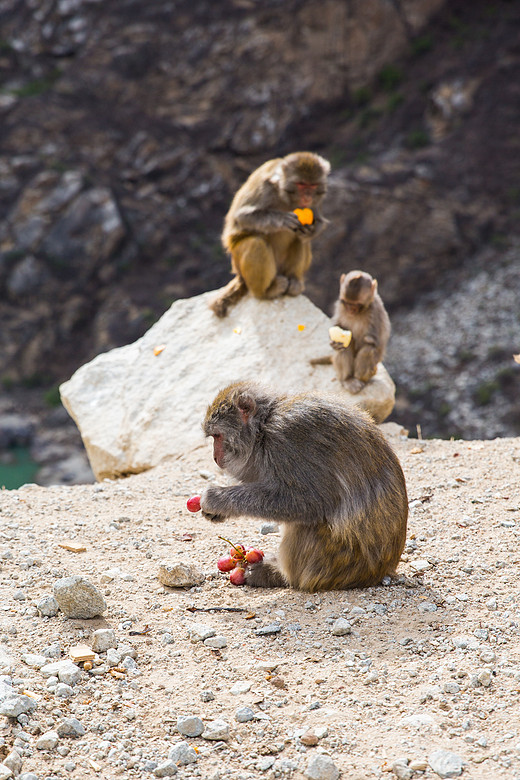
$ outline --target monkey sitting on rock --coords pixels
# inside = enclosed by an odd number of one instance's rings
[[[231,253],[233,277],[209,306],[218,317],[225,317],[230,306],[237,302],[249,291],[259,299],[272,299],[285,295],[296,296],[304,290],[304,277],[311,263],[311,240],[321,233],[328,222],[320,214],[320,206],[327,189],[327,178],[331,165],[323,158],[311,152],[297,152],[266,162],[254,171],[236,193],[226,217],[222,237],[223,247]]]
[[[229,487],[209,486],[201,497],[201,510],[208,519],[216,521],[244,515],[283,523],[283,537],[277,555],[252,565],[245,576],[247,585],[262,587],[291,587],[310,592],[378,585],[385,575],[394,573],[405,544],[408,508],[405,480],[399,461],[383,435],[367,414],[331,399],[309,394],[291,396],[274,394],[252,383],[240,382],[221,390],[207,410],[203,426],[204,434],[213,437],[213,454],[217,465],[240,482]]]
[[[377,290],[377,282],[369,273],[356,270],[340,276],[340,290],[333,317],[333,324],[351,333],[350,342],[331,339],[330,343],[334,351],[334,355],[310,360],[312,366],[332,362],[337,376],[344,387],[352,394],[358,394],[376,373],[378,365],[383,359],[391,332],[390,321],[382,300]]]

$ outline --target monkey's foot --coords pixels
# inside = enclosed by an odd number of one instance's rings
[[[286,294],[290,296],[296,296],[302,293],[304,289],[304,285],[302,281],[295,278],[289,278],[289,284],[287,289]]]
[[[227,316],[228,307],[228,303],[221,298],[217,298],[209,304],[209,308],[213,311],[216,316],[220,318],[223,318]]]
[[[365,387],[366,383],[361,380],[355,378],[351,378],[343,381],[343,386],[352,394],[357,394]]]
[[[246,584],[255,587],[273,588],[278,587],[287,587],[288,583],[278,568],[274,560],[266,562],[264,560],[251,566],[246,572]]]
[[[276,298],[286,294],[290,284],[290,280],[284,275],[279,274],[275,278],[271,284],[268,288],[265,293],[265,298],[270,299]]]

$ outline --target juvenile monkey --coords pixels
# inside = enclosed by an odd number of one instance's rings
[[[333,319],[334,324],[352,332],[352,338],[348,348],[337,342],[331,340],[331,345],[335,351],[332,360],[337,377],[352,394],[358,393],[376,373],[378,363],[382,361],[390,335],[390,321],[382,300],[377,291],[377,282],[369,273],[355,270],[340,276],[339,297],[335,307]]]
[[[283,536],[277,556],[253,565],[247,574],[247,584],[260,587],[291,587],[309,592],[376,585],[397,567],[405,542],[408,510],[406,484],[398,459],[382,434],[367,414],[331,399],[309,394],[290,396],[273,394],[251,383],[240,382],[221,390],[207,410],[203,426],[205,434],[213,437],[213,454],[217,465],[238,480],[239,484],[227,487],[209,486],[201,497],[202,512],[210,521],[245,515],[284,523]]]
[[[225,220],[222,236],[223,247],[231,254],[233,277],[209,306],[219,318],[226,316],[229,306],[235,303],[249,291],[257,298],[272,299],[286,294],[296,296],[304,290],[304,276],[311,263],[311,240],[321,233],[327,223],[319,210],[326,191],[330,164],[323,158],[311,152],[298,152],[266,162],[253,172],[235,195]],[[296,208],[312,210],[312,224],[302,224],[294,212]]]

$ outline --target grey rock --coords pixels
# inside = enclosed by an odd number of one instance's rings
[[[255,717],[255,712],[251,707],[247,706],[242,706],[236,710],[235,715],[235,719],[237,722],[244,723],[253,720]]]
[[[36,748],[39,750],[50,750],[54,749],[57,745],[59,741],[59,734],[55,731],[51,730],[51,731],[46,732],[39,737],[36,742]]]
[[[436,750],[431,753],[428,758],[429,767],[441,778],[449,778],[461,776],[463,769],[463,761],[461,757],[451,752],[443,750]]]
[[[206,726],[202,734],[202,738],[211,741],[227,741],[230,736],[228,723],[221,719],[216,719],[206,724]]]
[[[23,713],[29,713],[35,710],[37,706],[36,701],[30,697],[22,694],[13,693],[4,697],[0,701],[0,715],[16,718]]]
[[[65,660],[49,663],[41,667],[40,671],[44,678],[49,678],[53,676],[57,676],[61,682],[71,686],[76,685],[81,678],[83,673],[81,669],[69,659],[63,659]]]
[[[17,750],[14,749],[9,752],[9,754],[3,759],[2,764],[10,769],[15,777],[19,775],[21,771],[22,767],[22,758],[20,754]]]
[[[183,587],[190,587],[203,584],[205,577],[204,573],[197,567],[191,564],[180,562],[171,563],[164,561],[159,564],[158,576],[159,582],[165,586],[174,588]]]
[[[333,635],[338,636],[343,636],[351,634],[351,623],[344,618],[340,617],[333,623],[331,631]]]
[[[54,586],[54,594],[61,610],[67,617],[79,619],[89,619],[103,614],[107,608],[106,602],[98,589],[91,583],[80,575],[74,575],[57,581]]]
[[[197,762],[197,753],[186,741],[182,741],[172,747],[168,754],[168,758],[177,765],[183,766]]]
[[[309,780],[336,780],[339,776],[339,771],[330,756],[322,754],[318,754],[313,757],[309,763],[304,773]]]
[[[53,617],[57,615],[59,611],[59,605],[57,600],[54,596],[49,594],[50,595],[43,596],[37,604],[37,608],[41,615],[48,617]]]
[[[281,623],[275,622],[264,626],[263,626],[255,630],[255,635],[262,636],[274,634],[281,632],[282,628]]]
[[[166,777],[170,777],[177,774],[178,770],[174,762],[170,760],[167,760],[156,767],[153,771],[154,776],[160,778]]]
[[[201,719],[195,716],[179,716],[177,719],[177,730],[185,736],[192,737],[200,736],[204,730],[204,725]]]
[[[260,534],[265,535],[274,533],[278,533],[279,529],[279,525],[274,522],[266,522],[261,525],[260,530]]]
[[[208,638],[204,640],[204,645],[213,649],[224,649],[227,645],[227,641],[226,637],[222,636],[214,636]]]
[[[74,717],[65,718],[58,726],[57,729],[58,734],[62,737],[69,737],[78,738],[84,736],[86,729],[80,721]]]
[[[94,652],[101,653],[106,651],[111,648],[115,648],[117,645],[117,640],[115,632],[113,629],[99,629],[93,632],[91,640],[91,647]]]
[[[214,637],[216,633],[215,629],[211,626],[205,624],[198,623],[194,624],[191,624],[189,628],[189,635],[190,639],[193,643],[201,641],[204,641],[210,637]]]

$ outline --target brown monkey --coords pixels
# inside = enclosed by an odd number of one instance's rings
[[[247,574],[247,584],[262,587],[291,587],[308,591],[342,589],[375,585],[396,569],[405,543],[408,508],[406,485],[398,459],[380,431],[367,414],[337,401],[310,394],[290,396],[273,394],[251,383],[240,382],[221,390],[208,408],[203,425],[205,435],[213,437],[214,459],[219,466],[238,480],[239,484],[227,487],[209,486],[201,497],[202,512],[211,520],[247,515],[284,523],[284,533],[277,556],[253,565]]]
[[[390,321],[382,300],[377,291],[377,282],[369,273],[355,270],[340,276],[340,291],[333,318],[334,324],[352,332],[352,338],[348,348],[337,342],[330,341],[335,352],[331,358],[338,378],[351,393],[358,393],[376,373],[378,364],[383,358],[390,335]]]
[[[235,303],[249,291],[257,298],[272,299],[286,294],[296,296],[304,290],[304,276],[311,263],[311,240],[321,233],[328,222],[320,214],[320,206],[326,190],[330,164],[319,155],[309,152],[298,152],[266,162],[252,173],[235,195],[225,221],[222,237],[223,246],[231,255],[234,277],[209,306],[218,317],[226,316],[229,306]],[[313,224],[302,224],[293,210],[297,208],[312,209]]]

